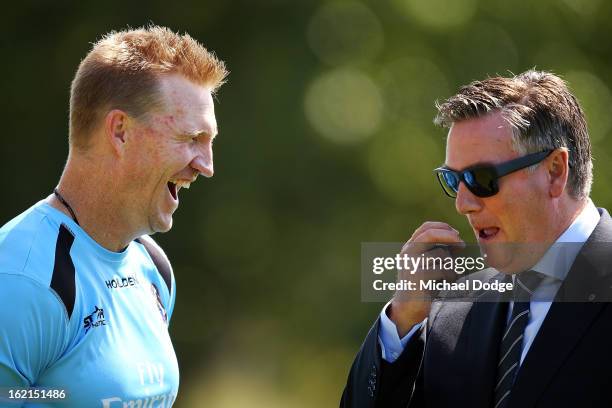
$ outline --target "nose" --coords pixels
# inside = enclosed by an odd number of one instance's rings
[[[213,141],[209,140],[204,143],[200,144],[196,157],[191,161],[190,166],[193,169],[203,176],[208,178],[213,176],[214,172],[213,157],[212,142]]]
[[[476,196],[467,188],[463,182],[459,182],[459,186],[455,200],[455,204],[457,212],[463,215],[465,215],[479,211],[482,207],[482,202],[480,198]]]

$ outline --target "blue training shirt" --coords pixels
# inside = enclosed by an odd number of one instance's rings
[[[134,241],[121,253],[108,251],[97,243],[68,216],[41,201],[0,228],[0,407],[93,407],[114,408],[133,407],[171,407],[178,393],[179,375],[177,359],[167,330],[175,300],[175,282],[170,266],[162,252],[148,236]],[[15,389],[28,389],[33,397],[36,390],[45,390],[45,399],[15,401]]]

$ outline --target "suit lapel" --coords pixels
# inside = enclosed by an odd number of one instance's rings
[[[547,385],[558,371],[561,366],[576,344],[582,337],[594,319],[606,304],[602,303],[553,303],[520,369],[510,397],[510,407],[517,407],[526,408],[534,406],[538,398],[545,390]]]
[[[612,242],[612,220],[604,209],[600,221],[578,255],[558,293],[521,366],[510,397],[509,407],[527,408],[534,406],[538,399],[564,362],[606,304],[597,300],[608,285],[602,285],[602,280],[609,280],[608,260],[602,257],[603,243]]]

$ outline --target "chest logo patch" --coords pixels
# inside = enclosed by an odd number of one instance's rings
[[[105,326],[106,322],[103,308],[101,308],[96,305],[93,312],[84,318],[83,322],[85,331],[86,334],[90,329],[101,326]]]

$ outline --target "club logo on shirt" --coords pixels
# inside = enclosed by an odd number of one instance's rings
[[[101,326],[105,326],[106,322],[103,308],[99,308],[96,304],[94,311],[92,313],[85,317],[83,321],[84,325],[85,333],[87,333],[90,329]]]
[[[151,286],[151,290],[156,302],[157,306],[158,309],[165,324],[166,323],[167,325],[167,313],[160,296],[159,291],[159,290],[156,285],[152,283]]]

